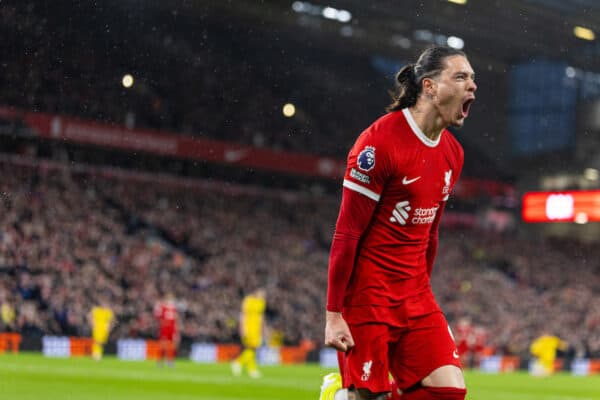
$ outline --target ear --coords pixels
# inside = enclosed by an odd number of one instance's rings
[[[429,96],[432,97],[436,94],[437,86],[436,81],[430,78],[424,78],[422,82],[423,88],[423,93],[424,93]]]

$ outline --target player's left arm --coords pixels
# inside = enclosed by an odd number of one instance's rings
[[[112,310],[111,311],[111,315],[110,320],[108,326],[108,331],[110,334],[117,324],[117,320],[116,316]]]
[[[431,276],[438,248],[439,238],[439,227],[441,219],[447,203],[447,198],[443,201],[441,201],[434,220],[431,227],[429,235],[428,244],[426,252],[426,263],[428,276]],[[452,189],[454,188],[460,177],[464,161],[464,155],[462,147],[458,146],[456,154],[457,157],[456,164],[453,168],[456,172],[452,185]]]
[[[430,230],[426,255],[427,272],[430,277],[433,269],[434,264],[437,253],[439,238],[439,226],[443,212],[445,208],[446,203],[445,201],[440,204]]]

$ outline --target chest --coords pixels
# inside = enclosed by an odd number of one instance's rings
[[[175,307],[169,306],[164,306],[162,309],[161,315],[163,319],[168,320],[174,320],[176,317],[176,311]]]
[[[459,172],[448,157],[445,157],[442,152],[430,151],[424,151],[422,152],[417,152],[413,155],[397,162],[394,167],[394,170],[388,183],[389,195],[397,199],[410,200],[412,204],[417,204],[430,207],[448,199],[448,197],[451,192]]]

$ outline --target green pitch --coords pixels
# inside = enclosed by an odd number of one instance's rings
[[[179,361],[174,368],[160,368],[152,362],[128,362],[109,357],[98,363],[90,359],[47,359],[38,354],[23,353],[16,355],[0,355],[0,398],[26,400],[66,400],[70,399],[85,400],[163,400],[203,399],[246,400],[261,400],[265,399],[292,400],[300,399],[317,400],[321,378],[328,371],[315,365],[267,367],[262,368],[264,377],[255,380],[246,377],[232,378],[228,364],[195,364],[188,361]],[[469,391],[468,400],[600,400],[600,376],[586,377],[573,377],[564,373],[548,378],[534,378],[522,373],[490,375],[467,371],[466,375]]]

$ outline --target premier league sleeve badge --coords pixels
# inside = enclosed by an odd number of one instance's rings
[[[357,164],[360,170],[369,171],[374,168],[375,164],[375,147],[371,146],[366,146],[359,154],[357,160]]]

